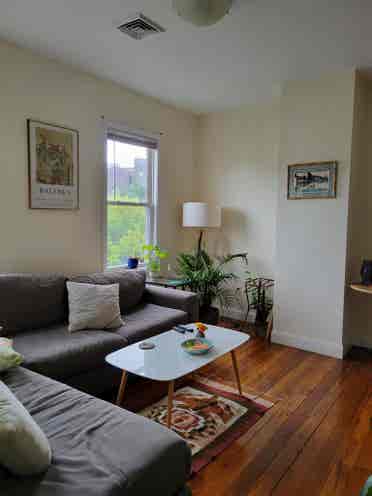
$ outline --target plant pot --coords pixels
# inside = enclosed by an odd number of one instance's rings
[[[129,257],[128,260],[127,265],[129,269],[136,269],[138,266],[139,261],[138,258],[133,257]]]
[[[372,261],[370,260],[364,260],[362,265],[361,272],[362,284],[367,285],[371,285],[372,283]]]
[[[217,325],[219,320],[219,309],[215,307],[207,305],[202,305],[200,308],[200,317],[199,317],[201,322],[212,325]]]

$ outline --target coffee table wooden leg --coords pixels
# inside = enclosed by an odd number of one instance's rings
[[[241,383],[238,366],[235,350],[234,350],[230,352],[232,353],[231,354],[233,365],[234,371],[237,383],[239,394],[242,395],[242,390]]]
[[[167,422],[167,427],[170,428],[171,428],[172,418],[173,398],[174,390],[174,381],[170,381],[169,383],[168,390],[168,403]]]
[[[117,398],[116,404],[120,407],[123,401],[125,389],[127,381],[128,373],[124,370],[123,369],[121,381],[118,393]]]

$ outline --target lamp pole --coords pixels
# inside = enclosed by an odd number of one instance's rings
[[[200,232],[198,240],[198,251],[197,249],[198,256],[200,256],[202,248],[202,244],[203,234],[204,234],[203,230],[200,230]]]

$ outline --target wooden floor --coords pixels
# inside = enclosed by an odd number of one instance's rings
[[[190,482],[194,496],[240,495],[311,496],[342,495],[357,496],[366,479],[372,472],[372,434],[370,417],[372,417],[372,358],[368,353],[355,353],[349,358],[342,361],[274,344],[269,346],[260,338],[254,338],[237,352],[244,391],[253,391],[276,402],[274,407],[247,433],[234,443]],[[230,357],[226,355],[200,372],[212,379],[234,386],[234,377]]]

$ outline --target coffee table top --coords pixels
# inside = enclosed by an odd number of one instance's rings
[[[198,369],[215,360],[219,357],[233,350],[249,340],[249,336],[241,332],[216,326],[209,325],[206,336],[213,344],[214,348],[208,353],[204,355],[191,355],[182,349],[181,342],[196,336],[196,332],[182,334],[172,330],[146,340],[156,344],[155,348],[148,350],[141,350],[138,343],[133,344],[112,353],[106,356],[106,362],[118,368],[146,378],[161,381],[171,381],[186,375]],[[194,329],[194,325],[190,324],[186,327]]]

